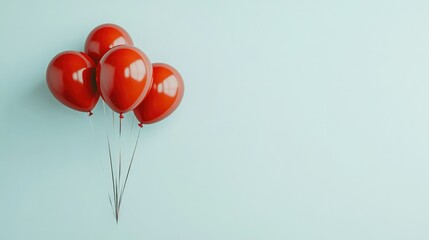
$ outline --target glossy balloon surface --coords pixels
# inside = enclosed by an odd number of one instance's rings
[[[133,45],[133,42],[129,34],[121,27],[117,25],[111,24],[104,24],[97,27],[91,31],[86,40],[85,47],[85,52],[93,59],[95,63],[98,63],[105,53],[106,53],[112,48],[116,46],[125,45]]]
[[[157,122],[167,117],[175,110],[176,110],[183,97],[184,91],[184,83],[182,78],[178,71],[169,65],[161,63],[155,63],[153,66],[153,82],[149,93],[138,107],[134,109],[134,113],[138,120],[143,124],[149,124]]]
[[[120,114],[133,110],[143,99],[147,94],[150,88],[152,81],[152,66],[147,56],[140,50],[132,46],[125,45],[113,48],[103,56],[97,68],[97,73],[99,80],[101,94],[107,105]]]
[[[48,66],[46,74],[47,85],[52,93],[60,102],[69,107],[78,111],[89,112],[95,107],[100,95],[95,82],[95,65],[91,58],[87,54],[73,51],[67,51],[59,54],[52,59]]]

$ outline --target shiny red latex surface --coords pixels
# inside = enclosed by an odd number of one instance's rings
[[[73,51],[67,51],[59,54],[52,59],[47,68],[46,75],[47,84],[50,90],[57,100],[58,100],[65,105],[75,110],[85,112],[90,112],[95,107],[100,95],[95,82],[95,65],[91,58],[87,54]]]
[[[161,63],[155,63],[153,66],[153,82],[149,93],[134,111],[135,115],[141,124],[151,124],[160,121],[170,115],[175,110],[176,110],[183,97],[184,91],[184,83],[182,78],[178,71],[169,65]]]
[[[152,82],[152,66],[147,56],[140,50],[132,46],[124,45],[113,48],[108,52],[107,52],[100,61],[97,69],[97,73],[100,84],[100,90],[104,100],[115,112],[122,114],[134,109],[141,102],[148,92]]]
[[[112,24],[104,24],[97,27],[91,31],[86,40],[85,47],[85,51],[94,61],[97,64],[104,54],[112,48],[116,46],[123,45],[133,45],[133,41],[129,35],[124,29],[119,26]]]

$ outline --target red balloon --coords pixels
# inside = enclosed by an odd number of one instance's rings
[[[176,110],[182,99],[184,94],[184,83],[182,78],[178,71],[170,65],[161,63],[155,63],[153,66],[153,83],[148,95],[144,99],[138,107],[134,109],[134,114],[140,122],[140,124],[151,124],[162,120],[168,116],[174,111]]]
[[[93,59],[95,63],[98,63],[105,53],[115,46],[124,45],[133,45],[133,42],[130,36],[122,27],[112,24],[104,24],[97,27],[91,31],[86,40],[85,47],[85,52]]]
[[[114,111],[121,114],[134,109],[143,99],[147,94],[152,83],[152,66],[149,59],[142,51],[135,47],[126,45],[122,45],[114,48],[107,52],[100,61],[97,69],[97,73],[100,83],[100,90],[104,100]]]
[[[95,65],[92,59],[86,53],[71,51],[67,51],[59,54],[52,59],[48,66],[46,74],[47,85],[52,93],[56,98],[58,100],[65,105],[75,110],[85,112],[90,112],[95,107],[100,95],[95,82]]]

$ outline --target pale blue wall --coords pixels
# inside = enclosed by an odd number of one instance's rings
[[[325,1],[314,0],[294,1],[183,1],[41,1],[3,1],[0,8],[0,145],[0,239],[121,239],[246,240],[253,239],[358,240],[428,239],[429,203],[429,2],[409,0]],[[44,77],[47,64],[57,52],[73,49],[81,50],[86,36],[93,27],[106,22],[116,23],[128,30],[137,45],[145,51],[153,62],[165,61],[180,69],[186,84],[185,97],[177,112],[164,122],[144,129],[124,201],[119,225],[115,224],[107,198],[108,180],[101,174],[100,163],[107,161],[103,114],[100,102],[93,118],[96,135],[95,141],[86,115],[72,111],[57,103],[46,88]]]

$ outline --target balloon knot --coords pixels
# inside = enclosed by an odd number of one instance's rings
[[[120,119],[123,119],[124,117],[122,113],[120,115]]]
[[[87,116],[92,116],[94,114],[90,111],[89,110],[89,115]]]
[[[137,125],[141,128],[144,126],[142,125],[144,124],[140,123]]]

